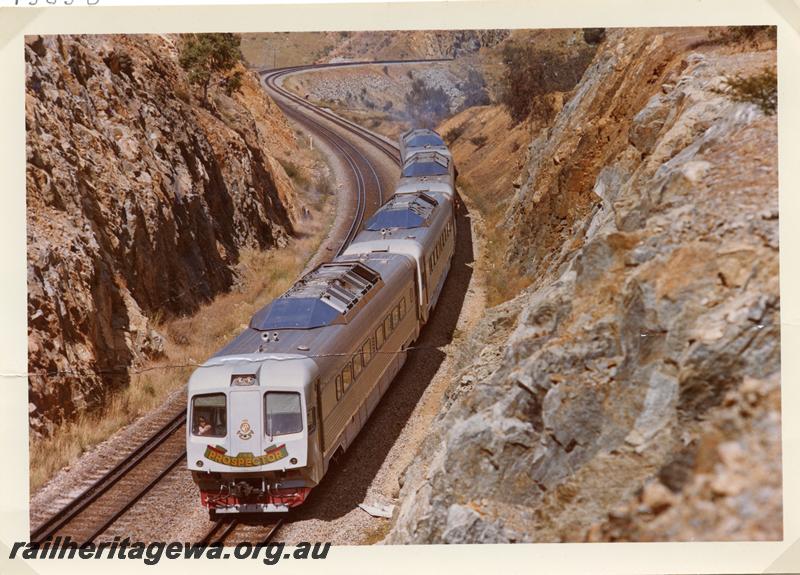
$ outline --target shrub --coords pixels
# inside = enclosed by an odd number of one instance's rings
[[[767,115],[773,115],[777,109],[777,75],[775,70],[767,67],[760,72],[748,77],[726,77],[727,90],[722,92],[735,101],[754,103]]]
[[[566,54],[550,50],[537,49],[532,45],[522,45],[510,43],[504,47],[503,54],[504,70],[500,87],[500,100],[507,108],[513,120],[517,123],[526,119],[533,114],[545,120],[549,118],[553,111],[551,104],[545,96],[556,91],[564,92],[573,89],[579,81],[594,56],[595,48],[587,47]]]
[[[606,37],[606,32],[605,28],[586,28],[582,29],[584,41],[588,44],[593,45],[601,43]]]
[[[480,148],[485,145],[488,140],[488,136],[478,136],[470,138],[470,142],[476,146],[478,148]]]
[[[241,40],[239,36],[229,33],[199,33],[184,37],[180,45],[180,51],[179,62],[182,68],[188,72],[188,78],[191,83],[202,87],[203,93],[203,102],[207,103],[208,87],[212,78],[216,74],[224,73],[234,68],[240,61],[242,57],[240,49]]]
[[[447,131],[443,136],[444,140],[449,144],[451,144],[462,135],[466,128],[465,124],[461,124],[454,127]]]
[[[242,72],[237,70],[232,74],[225,78],[224,85],[225,91],[228,96],[231,96],[234,92],[239,91],[242,85]]]
[[[759,25],[755,26],[734,26],[711,28],[708,32],[707,39],[695,42],[691,45],[692,49],[708,45],[731,44],[747,44],[753,47],[757,46],[760,37],[765,38],[773,45],[777,42],[777,27],[769,25]]]
[[[758,25],[754,26],[729,26],[723,38],[736,43],[747,43],[753,45],[757,44],[759,35],[763,32],[768,39],[774,42],[777,38],[777,30],[776,26],[766,25]]]

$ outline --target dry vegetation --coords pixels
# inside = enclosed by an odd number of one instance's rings
[[[775,70],[767,67],[760,72],[749,76],[742,76],[726,77],[727,90],[722,92],[735,101],[754,103],[767,115],[771,115],[777,112],[777,74]]]
[[[195,366],[205,361],[244,328],[255,311],[288,288],[313,255],[330,226],[334,212],[332,186],[327,178],[319,177],[308,194],[311,210],[308,218],[299,224],[304,232],[284,248],[265,251],[251,250],[243,251],[238,268],[239,282],[233,290],[219,296],[192,316],[174,318],[159,322],[155,320],[156,328],[165,338],[165,357],[139,367],[132,376],[130,386],[111,396],[106,410],[85,414],[75,421],[63,426],[50,436],[30,439],[30,491],[42,485],[60,469],[72,463],[85,452],[133,421],[161,405],[170,394],[184,386]],[[308,183],[308,178],[297,166],[293,166],[296,171],[293,180]]]

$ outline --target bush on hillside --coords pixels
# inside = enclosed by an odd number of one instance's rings
[[[747,77],[738,76],[725,78],[728,89],[723,93],[735,101],[754,103],[767,115],[773,115],[777,110],[777,75],[775,70],[770,68],[764,68],[761,72]]]
[[[240,62],[242,57],[240,49],[241,40],[239,36],[231,33],[200,33],[198,34],[191,34],[183,38],[179,47],[180,52],[179,61],[182,68],[187,71],[190,83],[200,86],[203,92],[203,102],[207,104],[208,87],[214,75],[223,75],[231,70]],[[231,80],[238,88],[241,84],[241,77],[238,77],[238,85],[237,79]]]
[[[500,100],[507,108],[513,120],[518,123],[525,120],[532,115],[544,120],[548,120],[553,111],[548,94],[572,90],[579,81],[594,56],[595,47],[587,47],[567,52],[539,49],[530,44],[524,45],[509,43],[504,47],[503,54],[504,71],[500,87]]]

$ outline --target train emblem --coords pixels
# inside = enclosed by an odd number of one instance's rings
[[[243,419],[237,432],[238,437],[243,440],[249,440],[253,436],[253,432],[252,428],[247,419]]]

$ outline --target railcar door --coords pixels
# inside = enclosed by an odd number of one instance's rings
[[[262,424],[261,407],[262,403],[261,392],[257,389],[242,390],[232,389],[229,394],[231,406],[230,413],[231,446],[230,455],[235,456],[249,453],[255,456],[262,455]]]

